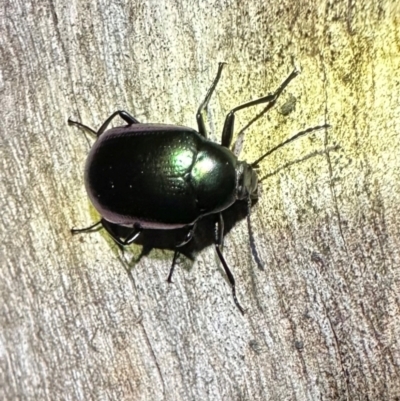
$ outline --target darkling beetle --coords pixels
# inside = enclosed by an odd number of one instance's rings
[[[295,69],[275,92],[233,108],[226,116],[220,145],[208,140],[202,113],[206,108],[219,80],[225,63],[219,63],[217,74],[196,114],[198,132],[188,127],[162,124],[141,123],[126,111],[116,111],[106,120],[97,132],[81,123],[68,119],[69,124],[75,124],[96,135],[97,139],[90,151],[85,168],[85,184],[87,192],[92,203],[101,216],[101,220],[93,225],[82,229],[71,229],[72,233],[89,232],[101,225],[118,245],[125,246],[133,243],[143,230],[169,230],[187,228],[187,233],[183,242],[176,244],[173,261],[168,278],[170,282],[180,248],[192,239],[197,221],[207,215],[215,215],[214,232],[214,241],[217,254],[223,266],[232,289],[234,302],[242,313],[244,312],[237,299],[234,278],[222,253],[224,234],[224,223],[222,212],[239,200],[247,200],[249,212],[252,201],[257,199],[258,179],[255,170],[263,159],[286,144],[312,131],[329,126],[325,125],[310,128],[295,135],[272,149],[250,164],[239,160],[229,149],[233,138],[235,112],[259,104],[268,103],[264,111],[271,109],[283,91],[300,72]],[[117,116],[121,117],[128,125],[107,129],[109,124]],[[119,232],[121,227],[130,228],[128,235],[122,238]]]

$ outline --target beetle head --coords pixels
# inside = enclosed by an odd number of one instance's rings
[[[237,173],[237,199],[244,199],[249,198],[256,199],[257,197],[258,180],[257,175],[253,168],[249,164],[245,162],[239,162],[236,169]]]

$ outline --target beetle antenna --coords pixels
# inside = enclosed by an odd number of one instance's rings
[[[298,133],[292,137],[286,140],[275,147],[271,149],[257,160],[250,164],[250,166],[254,168],[258,167],[258,164],[265,158],[270,155],[277,150],[299,138],[308,134],[311,132],[323,129],[329,128],[332,127],[328,124],[323,124],[323,125],[312,127]]]

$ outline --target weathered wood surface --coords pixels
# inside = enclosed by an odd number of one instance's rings
[[[4,0],[0,7],[0,135],[0,258],[0,400],[400,400],[399,220],[400,210],[400,97],[399,8],[392,2],[197,1],[131,2]],[[270,113],[262,117],[247,130],[241,157],[249,161],[303,128],[329,121],[333,128],[313,134],[282,149],[262,164],[262,197],[251,213],[256,246],[266,270],[260,270],[250,256],[246,220],[240,221],[226,236],[225,254],[237,280],[239,298],[248,311],[243,318],[235,307],[228,286],[211,246],[201,251],[194,264],[182,261],[170,286],[165,282],[173,252],[154,250],[127,272],[129,259],[139,256],[141,246],[133,246],[123,256],[103,232],[71,238],[69,228],[91,224],[98,217],[86,198],[82,174],[88,143],[80,131],[65,124],[69,115],[97,128],[112,111],[126,108],[142,122],[167,122],[195,127],[195,112],[222,59],[228,64],[208,113],[213,139],[218,140],[224,116],[234,105],[275,90],[296,63],[303,69]],[[238,114],[236,133],[260,111],[261,107]],[[282,106],[295,100],[295,108],[288,114]]]

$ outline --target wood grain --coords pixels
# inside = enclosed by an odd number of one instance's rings
[[[400,220],[400,97],[399,8],[389,1],[299,1],[146,1],[4,1],[0,7],[0,234],[0,399],[5,400],[400,400],[400,322]],[[228,63],[207,115],[213,141],[219,141],[225,113],[240,103],[273,91],[297,64],[302,70],[273,110],[248,127],[242,142],[241,158],[250,161],[302,129],[327,122],[333,128],[311,134],[272,155],[261,164],[262,194],[251,215],[254,243],[265,269],[261,270],[252,258],[246,220],[241,220],[226,236],[224,253],[236,277],[238,296],[248,313],[242,317],[233,303],[230,289],[212,247],[201,250],[194,263],[182,258],[171,285],[165,283],[173,253],[168,250],[155,250],[135,264],[142,247],[133,244],[123,255],[104,232],[72,237],[69,229],[92,224],[98,217],[85,195],[82,171],[89,146],[82,132],[66,124],[69,116],[97,129],[114,110],[126,109],[143,122],[172,123],[196,127],[195,112],[215,74],[219,60]],[[237,113],[237,133],[263,109],[259,107]]]

